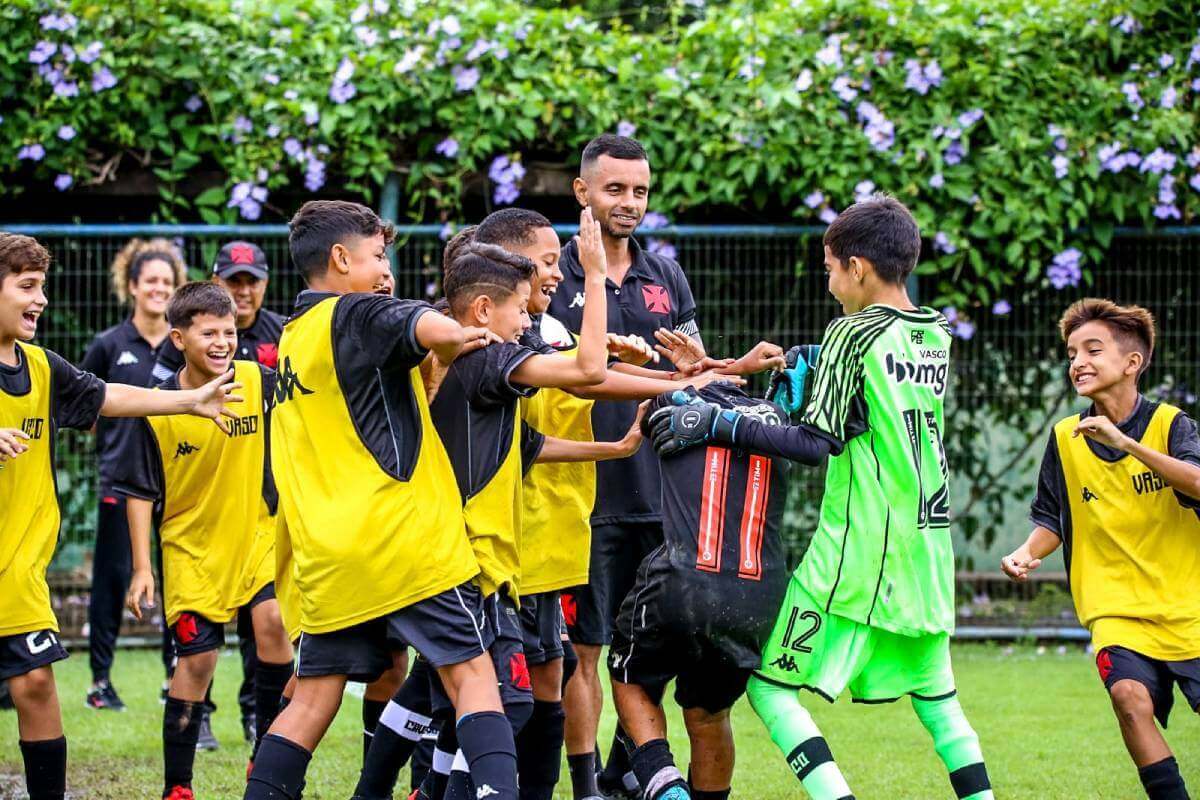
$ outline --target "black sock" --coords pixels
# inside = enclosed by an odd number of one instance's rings
[[[521,800],[551,800],[554,789],[560,777],[565,715],[560,701],[535,701],[531,718],[516,740],[517,749],[519,784]]]
[[[190,787],[201,720],[204,710],[203,702],[195,703],[168,696],[165,704],[163,722],[164,788],[163,796],[169,794],[174,786]]]
[[[623,789],[636,791],[638,787],[632,785],[632,771],[629,755],[635,746],[619,723],[615,729],[607,762],[601,772],[598,782],[612,786],[620,785]]]
[[[646,800],[659,800],[659,798],[685,798],[690,796],[687,790],[687,783],[675,764],[666,739],[656,739],[648,742],[635,750],[631,756],[632,768],[640,784],[644,787]]]
[[[562,690],[565,695],[567,685],[574,674],[578,666],[578,658],[574,648],[569,641],[563,640],[563,667]]]
[[[370,747],[378,726],[379,719],[387,705],[386,701],[372,700],[364,697],[361,711],[363,726],[363,761],[364,769]]]
[[[431,761],[431,766],[420,787],[418,796],[419,800],[440,800],[445,794],[454,759],[458,749],[458,745],[455,721],[451,719],[442,721]]]
[[[304,776],[312,754],[301,746],[279,735],[267,734],[262,741],[244,795],[244,800],[298,800],[304,785]]]
[[[482,792],[484,797],[494,797],[498,800],[516,800],[518,796],[515,747],[511,724],[504,714],[497,712],[480,712],[466,715],[457,722],[457,734],[459,745],[470,768],[470,775],[478,793]]]
[[[410,790],[416,790],[424,781],[431,768],[432,760],[435,748],[435,739],[440,731],[439,722],[434,720],[434,730],[429,734],[424,736],[414,750],[409,762],[410,770]]]
[[[409,759],[425,733],[432,730],[433,721],[430,717],[412,710],[406,704],[415,699],[419,705],[421,698],[412,693],[417,688],[411,678],[403,683],[394,699],[385,704],[378,717],[368,751],[365,755],[362,769],[355,794],[365,798],[380,797],[389,797],[395,788],[400,770]],[[366,715],[366,706],[364,702],[364,719]]]
[[[464,770],[460,761],[452,769],[447,779],[445,791],[441,798],[434,798],[434,800],[472,800],[474,795],[473,788],[473,783],[469,772]],[[456,760],[463,758],[461,751],[456,756]]]
[[[293,662],[279,663],[257,661],[254,676],[254,710],[256,723],[256,739],[251,757],[252,761],[263,738],[283,707],[283,698],[282,693],[293,672]]]
[[[1165,759],[1138,769],[1141,781],[1150,800],[1188,800],[1188,794],[1176,760],[1173,755]]]
[[[65,794],[66,776],[67,742],[65,736],[56,739],[19,742],[25,769],[27,791],[31,800],[63,800]]]
[[[574,800],[599,796],[599,790],[596,780],[596,756],[594,752],[573,755],[568,754],[567,759],[569,772],[572,785],[572,792]]]
[[[728,788],[720,791],[710,791],[691,788],[690,793],[693,800],[726,800],[730,797],[731,789]]]

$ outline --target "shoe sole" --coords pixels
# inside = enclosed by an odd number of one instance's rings
[[[85,699],[85,707],[91,709],[100,711],[104,710],[120,712],[123,712],[127,710],[127,706],[115,707],[104,705],[93,705],[92,703]]]

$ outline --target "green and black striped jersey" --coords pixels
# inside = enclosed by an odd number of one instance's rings
[[[907,311],[876,304],[832,323],[826,330],[814,390],[801,422],[841,444],[829,460],[818,528],[796,574],[809,591],[823,602],[827,611],[872,626],[907,635],[952,631],[954,618],[954,562],[949,527],[948,467],[943,446],[944,401],[949,375],[950,328],[943,315],[929,308]]]

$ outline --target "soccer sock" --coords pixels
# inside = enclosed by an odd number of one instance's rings
[[[594,752],[582,753],[584,754],[572,755],[568,754],[567,758],[569,774],[571,779],[573,800],[583,800],[598,797],[600,793],[596,780],[596,757]]]
[[[918,717],[933,739],[935,750],[949,772],[950,781],[959,800],[992,800],[993,794],[977,736],[966,719],[956,695],[937,700],[923,700],[913,697],[912,705]]]
[[[499,800],[514,800],[518,797],[515,746],[512,727],[504,714],[496,712],[479,712],[465,715],[457,722],[457,735],[460,748],[470,767],[470,775],[480,797],[495,797]]]
[[[612,784],[621,783],[626,788],[636,792],[638,786],[630,786],[631,780],[625,776],[632,773],[629,753],[634,749],[634,745],[620,724],[618,723],[615,729],[607,761],[601,773],[600,780]]]
[[[364,797],[389,797],[396,785],[400,771],[420,742],[423,734],[431,730],[433,721],[430,717],[411,710],[406,704],[410,701],[409,692],[416,690],[415,682],[406,680],[394,698],[386,703],[379,717],[365,758],[355,794]]]
[[[684,800],[691,797],[687,782],[675,764],[666,739],[656,739],[648,742],[635,750],[631,758],[633,771],[644,790],[645,800]]]
[[[374,700],[364,697],[361,711],[363,726],[363,764],[365,769],[367,756],[381,716],[388,702]]]
[[[748,690],[751,705],[766,727],[773,741],[786,756],[789,765],[813,800],[842,800],[853,797],[846,781],[833,759],[832,753],[811,716],[800,702],[797,689],[784,687],[769,683],[755,676],[750,679]]]
[[[565,718],[561,701],[534,701],[531,720],[516,738],[520,795],[521,800],[551,800],[554,789],[560,777]]]
[[[1171,756],[1158,762],[1139,768],[1138,773],[1149,800],[1188,800],[1189,797],[1175,757]]]
[[[691,793],[693,800],[726,800],[730,797],[731,789],[727,789],[718,791],[714,791],[700,790],[692,788]]]
[[[423,736],[414,751],[409,763],[410,767],[410,785],[412,790],[417,789],[424,781],[431,768],[436,740],[440,732],[440,724],[435,718],[433,730]]]
[[[430,770],[422,783],[417,796],[419,800],[441,800],[445,795],[449,778],[458,748],[456,727],[452,719],[443,723],[439,732],[432,758]]]
[[[254,702],[256,725],[256,739],[251,757],[253,761],[263,738],[282,709],[282,693],[293,672],[294,667],[291,661],[284,663],[273,663],[257,661],[254,677]]]
[[[304,785],[304,777],[312,754],[301,746],[277,734],[267,734],[263,739],[247,783],[244,800],[298,800]]]
[[[54,739],[33,741],[20,741],[19,744],[24,764],[27,791],[31,800],[63,800],[65,794],[67,750],[67,741],[65,736]]]
[[[176,786],[190,787],[200,726],[205,704],[181,700],[168,695],[164,709],[163,725],[164,797]]]

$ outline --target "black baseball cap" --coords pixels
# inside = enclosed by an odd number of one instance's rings
[[[248,273],[259,279],[268,279],[268,264],[264,252],[255,244],[243,241],[233,241],[222,246],[217,256],[213,269],[215,275],[222,278],[227,278],[242,272]]]

